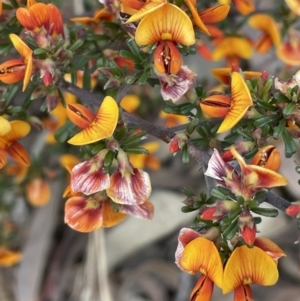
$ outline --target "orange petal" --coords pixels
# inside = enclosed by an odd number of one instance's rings
[[[166,3],[158,9],[144,17],[140,22],[138,27],[136,31],[136,43],[141,46],[153,44],[162,40],[168,40],[176,42],[187,46],[195,44],[195,37],[192,23],[190,19],[186,13],[176,6],[168,3]],[[151,28],[151,31],[148,29]]]
[[[103,219],[102,212],[102,202],[92,197],[87,198],[82,196],[75,196],[68,199],[65,205],[65,222],[72,228],[77,231],[82,232],[89,232],[97,230],[102,226]]]
[[[250,0],[235,0],[234,2],[237,9],[242,15],[247,15],[255,10],[255,6],[253,2]]]
[[[57,6],[54,5],[50,3],[48,5],[47,3],[47,8],[49,15],[49,19],[48,23],[50,34],[56,36],[54,35],[62,34],[64,37],[64,32],[63,21],[61,13]]]
[[[184,249],[180,262],[181,267],[186,271],[193,274],[200,272],[210,278],[218,287],[222,288],[223,270],[222,262],[218,251],[216,247],[213,242],[204,238],[200,237],[195,239],[188,243]]]
[[[6,135],[11,129],[11,125],[9,121],[5,118],[1,116],[0,117],[0,136]]]
[[[95,142],[112,136],[117,124],[119,115],[119,111],[118,106],[115,100],[112,97],[108,96],[104,98],[104,99],[95,118],[91,124],[83,130],[71,138],[68,143],[75,145],[83,145]]]
[[[25,74],[25,69],[26,69],[24,60],[22,59],[13,59],[0,64],[0,79],[3,83],[10,84],[16,83],[20,81],[24,78]]]
[[[220,5],[208,8],[199,12],[200,17],[203,23],[208,24],[212,24],[220,22],[224,20],[227,16],[230,9],[230,5],[224,4],[226,5]]]
[[[33,206],[42,206],[46,205],[49,201],[51,196],[51,192],[49,184],[44,180],[40,178],[35,178],[26,185],[26,196],[29,203]]]
[[[210,301],[212,296],[214,285],[213,281],[208,277],[204,275],[201,275],[193,289],[190,296],[190,300],[195,301]]]
[[[147,0],[144,5],[138,9],[138,11],[129,18],[126,22],[127,23],[131,23],[141,19],[150,13],[156,10],[165,4],[167,2],[164,0]]]
[[[16,161],[21,164],[25,166],[29,166],[30,164],[30,159],[29,155],[27,151],[21,144],[16,141],[14,141],[6,148],[6,152]]]
[[[67,107],[66,111],[69,119],[76,125],[79,127],[84,128],[88,127],[93,121],[95,119],[95,115],[86,107],[84,105],[78,104],[68,104]]]
[[[254,245],[259,248],[266,252],[267,254],[271,256],[272,259],[276,261],[277,260],[282,257],[285,257],[286,255],[282,249],[276,244],[271,240],[267,238],[263,237],[257,237],[254,242]]]
[[[4,167],[6,165],[7,161],[7,159],[6,154],[4,150],[0,148],[0,169]]]
[[[15,264],[19,263],[22,258],[22,254],[19,252],[9,250],[3,247],[0,247],[0,266],[5,267],[9,267]]]
[[[37,3],[29,7],[29,9],[23,8],[18,8],[16,12],[16,16],[18,20],[21,24],[24,27],[29,30],[32,30],[39,29],[44,26],[48,29],[49,21],[49,11],[47,5],[43,3]]]
[[[208,97],[202,100],[200,103],[201,110],[207,115],[210,117],[220,118],[225,117],[228,113],[230,109],[231,105],[231,98],[225,95],[220,95],[216,94]]]
[[[248,301],[253,300],[252,298],[253,296],[252,291],[249,285],[242,285],[234,290],[234,301]]]
[[[208,35],[210,35],[210,34],[207,28],[199,15],[195,5],[189,0],[185,0],[185,2],[189,8],[191,12],[193,19],[194,22],[202,31]]]
[[[110,201],[108,200],[103,202],[102,207],[103,223],[103,227],[110,227],[114,226],[118,224],[122,221],[127,217],[127,214],[115,211],[110,203]]]
[[[251,284],[252,283],[261,285],[266,286],[274,285],[277,281],[279,276],[276,263],[272,259],[269,255],[268,255],[262,250],[256,247],[250,248],[246,246],[242,246],[237,248],[233,251],[226,264],[224,272],[223,289],[223,295],[243,285]]]
[[[239,120],[241,120],[247,111],[249,107],[253,104],[250,92],[242,76],[237,72],[232,72],[231,87],[232,100],[231,107],[228,113],[223,121],[220,126],[217,133],[221,133],[226,131],[230,129],[237,124]]]
[[[249,59],[252,55],[253,51],[251,43],[247,40],[243,38],[235,37],[226,37],[219,43],[218,44],[213,52],[213,60],[218,60],[229,57],[240,57],[245,59]]]
[[[299,38],[294,38],[283,43],[277,48],[276,53],[279,59],[280,59],[285,63],[291,66],[299,66],[300,64],[300,38],[298,37]]]
[[[27,9],[28,9],[33,5],[37,3],[35,0],[27,0]]]

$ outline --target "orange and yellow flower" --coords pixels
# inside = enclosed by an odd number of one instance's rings
[[[33,179],[26,185],[25,193],[26,191],[26,197],[30,205],[35,206],[42,206],[46,205],[49,201],[51,196],[51,190],[49,185],[48,182],[40,177],[37,177]]]
[[[242,76],[237,72],[233,72],[231,76],[231,97],[224,95],[217,94],[209,96],[200,102],[200,107],[204,113],[211,117],[225,117],[219,128],[217,133],[221,133],[226,131],[230,129],[237,124],[239,120],[241,120],[247,111],[249,107],[253,104],[250,92]]]
[[[71,104],[67,106],[67,112],[68,116],[72,122],[84,129],[68,140],[68,143],[75,145],[83,145],[91,143],[107,138],[111,137],[116,127],[118,121],[119,113],[119,109],[117,103],[112,97],[108,96],[104,98],[104,99],[96,115],[95,115],[85,107],[81,105],[77,104]]]
[[[136,37],[135,35],[136,43],[140,46],[145,46],[157,43],[157,46],[154,52],[154,63],[156,70],[160,73],[175,74],[180,70],[182,63],[181,55],[177,47],[177,43],[187,46],[193,45],[195,42],[195,37],[192,22],[186,13],[176,6],[169,3],[165,3],[153,12],[149,13],[141,20],[136,32]],[[153,30],[149,30],[150,27]]]
[[[255,43],[254,47],[258,53],[264,54],[264,53],[268,52],[270,48],[274,45],[275,47],[279,46],[281,42],[281,38],[279,33],[279,29],[277,27],[273,18],[265,14],[256,14],[252,16],[251,16],[248,21],[250,26],[254,28],[262,31],[262,35],[259,38]]]
[[[1,246],[0,247],[0,267],[9,267],[19,263],[22,258],[22,254],[19,252],[10,250],[5,247]]]
[[[228,36],[218,43],[212,54],[212,59],[215,61],[223,59],[226,59],[227,65],[227,66],[231,67],[233,65],[239,66],[239,62],[240,58],[247,59],[248,59],[252,56],[253,52],[253,47],[251,43],[245,38],[233,36]]]
[[[13,59],[0,64],[0,80],[7,84],[11,84],[16,83],[24,79],[23,86],[23,91],[25,90],[30,80],[32,72],[33,59],[32,58],[32,51],[20,38],[20,37],[14,34],[10,34],[9,36],[14,46],[19,53],[22,57],[22,59]]]
[[[5,152],[7,152],[14,160],[23,165],[27,166],[30,164],[30,160],[29,155],[27,151],[18,141],[20,139],[26,136],[29,132],[31,127],[28,123],[23,121],[16,120],[10,122],[11,126],[11,130],[6,134],[0,137],[0,169],[5,165],[7,160]]]
[[[255,5],[253,1],[251,0],[219,0],[219,3],[222,4],[229,4],[232,2],[240,14],[244,15],[248,15],[249,14],[255,10]]]
[[[285,0],[285,2],[290,9],[293,13],[299,16],[300,14],[300,8],[299,1],[297,0]]]

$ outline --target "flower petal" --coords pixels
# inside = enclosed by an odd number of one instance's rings
[[[112,136],[117,124],[119,115],[119,111],[118,106],[115,100],[112,97],[108,96],[104,98],[104,99],[95,118],[91,124],[83,130],[68,140],[68,143],[75,145],[83,145],[95,142]]]
[[[119,205],[120,211],[120,212],[125,213],[128,215],[130,215],[139,218],[150,220],[153,218],[154,210],[154,206],[152,202],[148,200],[147,199],[144,203],[137,205]]]
[[[222,263],[221,258],[217,249],[213,242],[204,238],[200,237],[195,239],[188,243],[184,249],[180,262],[180,266],[186,271],[193,274],[200,272],[210,278],[218,287],[222,288],[223,271],[223,267]]]
[[[217,133],[221,133],[226,131],[230,129],[234,126],[240,121],[247,111],[249,107],[253,104],[250,92],[242,76],[237,72],[233,72],[232,75],[231,86],[232,102],[231,107],[228,113],[221,124],[217,132]]]
[[[269,238],[261,237],[257,237],[254,242],[254,244],[257,248],[258,247],[264,251],[269,255],[270,255],[273,260],[276,261],[280,258],[283,257],[287,256],[286,255],[282,249],[276,244],[271,240]]]
[[[79,104],[68,104],[66,110],[68,117],[73,123],[79,127],[83,128],[83,129],[87,127],[92,123],[95,118],[95,116],[88,108],[83,105]]]
[[[129,18],[126,22],[127,23],[131,23],[141,19],[150,13],[156,10],[166,3],[166,1],[164,0],[149,0],[145,2],[145,3],[142,7],[138,9],[138,11]]]
[[[29,166],[30,164],[30,157],[27,151],[21,144],[16,141],[14,141],[6,148],[6,152],[16,161],[21,164],[25,166]]]
[[[9,121],[5,118],[1,116],[0,117],[0,136],[6,135],[11,129],[11,125]]]
[[[226,264],[224,272],[223,289],[223,293],[225,294],[243,285],[249,284],[253,283],[266,286],[274,285],[277,281],[279,276],[276,263],[272,259],[269,255],[268,255],[262,250],[256,247],[250,248],[246,246],[242,246],[237,248],[233,251]]]
[[[208,277],[204,275],[201,275],[194,287],[192,291],[190,296],[190,300],[195,301],[210,301],[213,293],[214,284],[212,280]]]
[[[235,37],[227,37],[220,41],[214,50],[212,56],[213,60],[218,60],[229,57],[240,57],[245,59],[249,59],[252,56],[253,50],[251,43],[247,40],[243,38]]]
[[[0,266],[3,267],[9,267],[15,264],[19,263],[22,258],[22,254],[19,252],[9,250],[3,247],[0,247]]]
[[[80,232],[89,232],[97,230],[102,226],[103,220],[102,212],[101,208],[102,202],[92,197],[88,198],[81,196],[76,196],[68,199],[65,205],[65,215],[64,220],[71,228]]]
[[[140,22],[138,27],[136,31],[136,43],[141,46],[153,44],[163,40],[168,40],[176,42],[187,46],[195,44],[195,37],[192,23],[190,19],[186,13],[176,6],[168,3],[166,3],[158,9],[144,17]]]
[[[255,10],[255,4],[251,1],[253,0],[235,0],[235,5],[238,11],[243,15],[247,15]]]
[[[103,223],[103,227],[110,227],[114,226],[118,224],[122,221],[127,217],[127,214],[124,213],[119,211],[115,211],[108,198],[107,200],[102,203],[102,207]]]
[[[227,16],[230,9],[230,5],[224,4],[225,5],[220,5],[208,8],[199,12],[200,17],[203,23],[208,24],[212,24],[220,22],[224,20]]]
[[[36,178],[32,180],[26,185],[26,196],[28,201],[30,205],[35,206],[42,206],[46,205],[49,201],[51,196],[51,192],[49,184],[44,180],[40,178]]]

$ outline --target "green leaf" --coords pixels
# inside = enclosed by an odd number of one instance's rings
[[[187,145],[184,145],[182,149],[182,161],[184,164],[188,164],[189,162],[189,158],[188,149]]]
[[[285,127],[282,132],[282,136],[284,141],[285,147],[285,154],[286,158],[290,158],[293,154],[297,152],[297,146],[294,141],[292,137],[288,131],[287,131]]]
[[[237,232],[238,230],[238,219],[236,218],[235,220],[231,222],[231,224],[226,227],[223,232],[223,235],[226,240],[228,240],[232,239]]]
[[[132,52],[125,50],[120,50],[119,55],[124,58],[133,60],[134,61],[139,60],[139,57],[135,54],[132,53]]]
[[[182,208],[181,206],[181,211],[184,213],[192,212],[198,210],[198,208],[192,208],[187,206],[183,206]]]
[[[184,187],[181,188],[182,193],[189,197],[195,196],[194,192],[189,188],[184,186]]]
[[[226,195],[225,195],[220,191],[217,189],[213,188],[211,191],[211,195],[221,200],[225,200],[226,199]]]
[[[276,100],[280,102],[284,102],[289,103],[290,101],[290,99],[282,93],[280,92],[276,93],[274,93],[273,96]]]
[[[275,129],[273,133],[273,138],[277,140],[278,139],[281,137],[282,133],[285,128],[286,124],[286,120],[284,119],[283,119],[279,122],[279,124]]]
[[[254,207],[249,209],[251,210],[251,211],[257,214],[268,217],[277,217],[278,215],[278,210],[274,208],[264,208],[258,207]]]
[[[264,125],[272,123],[272,122],[277,120],[281,118],[281,116],[279,115],[272,114],[274,115],[269,115],[261,117],[254,121],[254,126],[258,128],[264,126]]]
[[[289,104],[285,106],[283,110],[283,114],[286,116],[291,114],[294,110],[296,106],[296,104],[294,103],[289,103]]]
[[[106,153],[103,164],[105,166],[103,167],[110,168],[115,158],[115,152],[110,150]]]

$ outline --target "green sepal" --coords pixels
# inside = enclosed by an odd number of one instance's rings
[[[228,240],[232,239],[237,232],[238,230],[238,218],[237,218],[231,222],[231,224],[226,227],[223,232],[223,237],[227,240]]]
[[[108,169],[110,168],[115,158],[115,152],[110,150],[106,153],[103,163],[103,166]]]
[[[192,208],[188,206],[184,206],[182,207],[181,208],[181,212],[185,213],[192,212],[198,210],[198,208]]]

